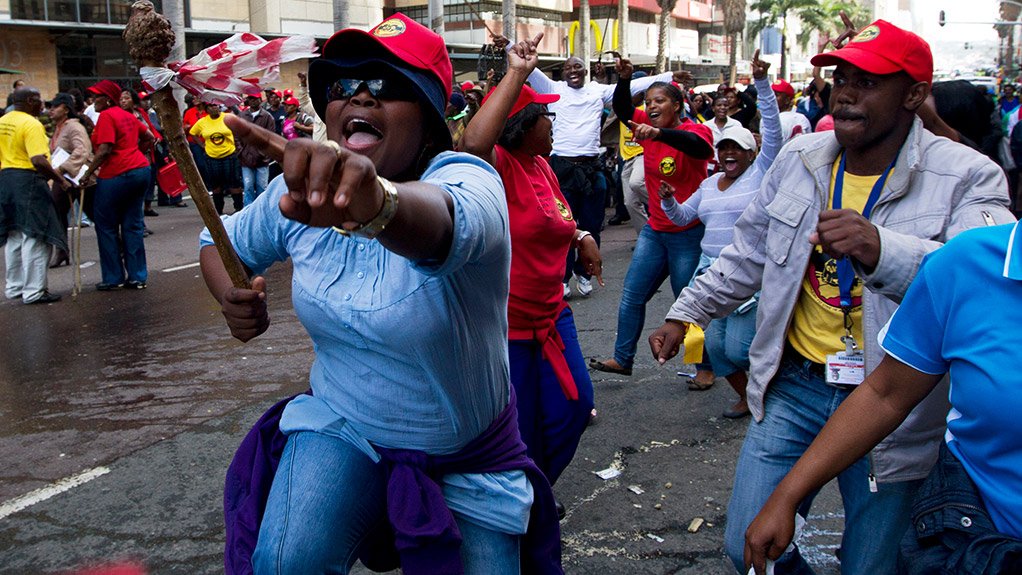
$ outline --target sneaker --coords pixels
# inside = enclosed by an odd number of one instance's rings
[[[574,277],[576,281],[576,288],[579,294],[583,297],[587,297],[591,294],[593,290],[593,286],[591,280],[584,277],[576,274]]]
[[[132,281],[128,281],[123,284],[124,289],[135,290],[139,290],[146,289],[147,285],[145,282]]]
[[[111,283],[102,283],[102,282],[95,285],[97,291],[111,291],[116,290],[122,288],[126,284],[122,283],[113,284]]]
[[[48,292],[49,291],[44,291],[40,297],[31,301],[23,302],[28,305],[37,304],[46,304],[55,302],[61,300],[62,296]]]
[[[564,299],[568,299],[570,297],[571,293],[571,289],[569,283],[565,282],[564,284],[563,282],[563,297]]]

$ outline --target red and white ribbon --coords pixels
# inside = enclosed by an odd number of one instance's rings
[[[292,36],[268,41],[253,33],[240,33],[204,50],[186,61],[169,63],[166,67],[141,67],[140,72],[144,87],[149,91],[159,90],[173,81],[203,101],[228,105],[240,104],[246,95],[259,95],[264,85],[279,80],[279,64],[293,60],[317,57],[315,39],[309,36]],[[249,78],[260,72],[264,72],[260,78]]]

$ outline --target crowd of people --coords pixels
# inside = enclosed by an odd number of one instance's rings
[[[0,169],[25,170],[6,174],[11,183],[4,192],[3,230],[10,230],[14,242],[8,242],[6,298],[22,300],[26,305],[59,302],[61,295],[48,291],[48,269],[71,264],[68,231],[73,226],[95,226],[102,276],[95,288],[100,291],[145,289],[147,283],[144,238],[151,235],[144,218],[160,216],[153,206],[188,207],[179,189],[164,190],[158,178],[161,169],[174,167],[164,142],[162,126],[148,94],[104,79],[82,91],[75,88],[44,101],[38,91],[18,80],[13,83],[5,111],[6,156],[0,156]],[[257,149],[235,139],[223,116],[235,115],[290,139],[315,137],[325,141],[322,123],[313,110],[304,73],[299,75],[299,92],[266,89],[266,104],[260,95],[249,95],[242,106],[232,108],[199,102],[187,94],[183,120],[194,158],[219,214],[224,212],[226,194],[231,197],[234,213],[253,202],[266,188],[276,163]],[[22,193],[17,185],[26,185],[37,193]],[[45,151],[37,145],[40,137],[49,141]]]
[[[568,300],[604,285],[599,236],[605,225],[631,223],[637,234],[618,309],[613,356],[587,362],[593,371],[631,377],[650,300],[668,278],[676,300],[647,342],[660,365],[676,357],[693,325],[704,332],[705,352],[688,386],[698,392],[724,377],[737,396],[722,416],[749,421],[728,506],[724,550],[737,572],[813,573],[792,538],[797,515],[806,516],[821,485],[837,477],[847,520],[838,553],[843,573],[1022,573],[1022,436],[1010,415],[1022,406],[1021,383],[1003,368],[1021,357],[1009,340],[1022,290],[1022,254],[1011,199],[1019,102],[1007,84],[996,107],[967,85],[934,89],[931,48],[921,37],[879,19],[813,60],[814,74],[800,91],[783,79],[770,83],[768,63],[753,56],[751,83],[696,95],[687,72],[644,73],[623,57],[593,82],[582,59],[567,58],[556,81],[539,69],[538,38],[493,41],[507,53],[506,71],[458,86],[442,38],[399,12],[371,29],[338,31],[299,79],[299,90],[249,95],[239,110],[191,100],[183,118],[193,152],[219,213],[233,203],[225,228],[251,278],[249,288],[232,285],[207,231],[201,235],[201,271],[235,338],[249,342],[270,326],[264,270],[290,258],[293,304],[316,349],[307,392],[279,402],[251,429],[230,467],[225,497],[228,573],[346,573],[357,560],[378,571],[400,566],[405,573],[561,573],[557,502],[551,488],[573,459],[597,400]],[[104,79],[81,95],[59,94],[48,103],[53,135],[47,146],[38,91],[18,87],[0,124],[0,239],[6,241],[7,297],[34,303],[60,299],[46,289],[46,264],[67,262],[66,216],[79,188],[96,184],[89,212],[96,226],[104,278],[96,289],[145,288],[144,216],[150,212],[161,133],[142,96]],[[49,162],[59,148],[70,156],[57,167]]]

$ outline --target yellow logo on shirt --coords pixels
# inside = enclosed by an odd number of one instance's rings
[[[558,211],[563,219],[566,221],[570,221],[573,219],[572,214],[568,206],[567,206],[558,198],[554,198],[557,206]]]
[[[392,18],[378,25],[373,31],[373,35],[379,37],[392,37],[400,35],[406,31],[406,26],[404,22],[396,18]]]
[[[659,167],[660,173],[666,176],[670,176],[675,173],[677,168],[675,160],[673,157],[668,156],[663,158],[660,162]]]

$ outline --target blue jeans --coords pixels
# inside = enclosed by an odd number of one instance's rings
[[[102,282],[108,284],[120,284],[126,280],[143,283],[147,281],[148,275],[143,237],[143,203],[151,172],[149,166],[130,170],[116,177],[97,179],[93,210],[93,216],[100,256]]]
[[[268,183],[269,167],[263,166],[254,168],[242,166],[241,171],[243,183],[243,196],[244,206],[249,206],[260,195],[265,191]]]
[[[714,372],[717,377],[726,377],[739,371],[746,371],[750,368],[749,355],[749,349],[756,331],[757,304],[752,304],[740,313],[736,310],[727,316],[711,321],[704,335],[705,339],[705,348]]]
[[[510,374],[517,398],[519,430],[528,449],[528,453],[552,485],[572,460],[582,435],[588,424],[591,410],[594,404],[593,386],[580,347],[571,309],[564,310],[555,324],[565,346],[563,353],[575,381],[579,396],[577,401],[569,400],[564,394],[549,362],[544,359],[541,344],[533,340],[509,340]]]
[[[642,334],[645,320],[646,303],[653,297],[664,281],[669,277],[673,294],[676,298],[681,290],[688,285],[697,267],[701,253],[700,243],[705,229],[701,224],[681,232],[656,232],[646,223],[639,234],[624,282],[621,300],[619,307],[614,357],[622,367],[629,368],[633,365],[638,340]]]
[[[274,478],[253,557],[254,574],[348,573],[357,558],[360,545],[368,534],[387,527],[386,486],[383,466],[372,462],[365,454],[343,439],[313,432],[297,432],[289,436]],[[466,575],[498,574],[507,575],[519,573],[519,537],[496,532],[479,526],[454,514],[462,537],[461,554]]]
[[[743,554],[745,531],[774,489],[812,442],[828,419],[850,392],[829,386],[804,363],[784,360],[765,395],[765,418],[760,422],[751,422],[739,456],[731,499],[728,506],[725,536],[725,551],[738,571],[745,574]],[[845,526],[840,550],[841,572],[847,575],[882,575],[895,573],[899,543],[909,524],[912,499],[922,480],[878,484],[878,493],[870,492],[868,479],[870,464],[867,455],[838,475],[839,487],[845,512]],[[775,567],[778,574],[809,574],[814,573],[796,549],[782,556]],[[800,513],[808,514],[815,492],[800,507]]]

